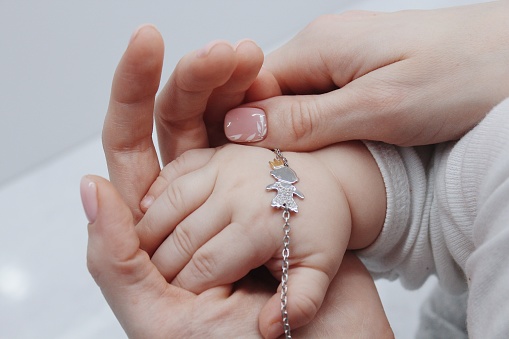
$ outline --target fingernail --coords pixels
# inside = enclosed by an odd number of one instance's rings
[[[241,107],[231,110],[226,114],[224,126],[225,134],[230,141],[239,142],[256,142],[264,139],[267,133],[267,125],[265,112],[258,108]]]
[[[150,26],[155,28],[155,26],[151,24],[143,24],[134,30],[134,31],[131,35],[129,42],[130,45],[133,41],[134,41],[138,34],[142,29],[143,28]]]
[[[135,29],[131,35],[130,39],[129,40],[129,44],[131,44],[134,40],[138,34],[142,27],[144,27],[144,25],[140,25],[139,27]]]
[[[231,44],[227,41],[223,40],[215,40],[208,43],[202,48],[196,51],[196,56],[199,57],[203,57],[207,56],[212,49],[214,47],[220,43],[223,43],[228,45]]]
[[[279,337],[280,335],[284,333],[284,331],[282,323],[278,322],[271,325],[268,330],[266,338],[270,339],[274,339]]]
[[[97,187],[95,183],[86,176],[81,179],[80,186],[80,190],[81,198],[86,217],[90,223],[94,223],[97,217],[98,204],[97,199]]]
[[[154,198],[152,195],[146,195],[142,200],[140,204],[142,210],[144,211],[148,210],[148,209],[153,203],[155,199]]]
[[[248,38],[240,40],[234,45],[234,48],[235,50],[242,44],[246,42],[253,43],[251,44],[258,45],[251,39],[246,39]]]

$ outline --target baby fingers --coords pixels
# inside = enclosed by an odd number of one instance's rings
[[[204,218],[204,211],[180,224],[151,258],[153,262],[167,280],[180,287],[196,293],[201,293],[209,288],[237,281],[246,275],[251,270],[264,264],[279,251],[281,245],[277,235],[278,229],[263,231],[258,227],[247,227],[243,224],[235,223],[228,224],[228,221],[215,217]],[[211,215],[227,214],[220,208],[210,208],[208,202],[202,206],[203,211],[207,209],[216,212]]]
[[[193,171],[175,179],[161,192],[159,197],[152,203],[151,207],[137,225],[136,230],[140,239],[140,248],[146,251],[147,253],[152,254],[163,241],[175,228],[183,220],[205,202],[213,190],[216,176],[216,172],[213,166],[204,166],[202,169]],[[177,176],[170,174],[166,179],[160,177],[160,181],[155,183],[154,191],[159,191],[166,180],[170,180]]]
[[[185,152],[161,170],[159,175],[148,191],[145,195],[140,204],[140,209],[145,213],[152,204],[168,187],[174,180],[191,172],[203,167],[208,163],[215,153],[215,149],[198,149],[186,152]]]

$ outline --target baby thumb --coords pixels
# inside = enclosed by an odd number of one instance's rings
[[[252,103],[230,110],[225,116],[224,130],[227,137],[230,141],[238,143],[254,143],[258,146],[269,148],[279,148],[294,151],[306,151],[315,150],[340,141],[345,140],[345,136],[341,134],[341,130],[348,130],[343,124],[340,113],[340,108],[338,95],[335,91],[326,94],[314,95],[278,96]]]
[[[314,269],[313,268],[302,268],[290,269],[290,276],[288,282],[287,309],[289,324],[292,330],[303,326],[312,321],[322,304],[330,282],[329,277],[324,273]],[[259,328],[264,337],[268,339],[277,338],[284,333],[284,328],[282,320],[280,286],[278,292],[270,298],[262,309],[259,316]]]

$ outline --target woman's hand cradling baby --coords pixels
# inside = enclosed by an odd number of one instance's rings
[[[206,149],[189,151],[164,168],[148,194],[157,197],[136,227],[143,249],[152,255],[152,261],[169,282],[198,294],[210,288],[234,282],[248,274],[250,270],[265,265],[276,278],[280,279],[283,243],[282,212],[269,206],[274,194],[266,191],[265,187],[275,181],[270,175],[269,161],[275,154],[265,149],[234,145],[227,145],[218,149]],[[288,311],[294,329],[312,320],[320,307],[330,282],[336,274],[349,243],[353,219],[359,229],[372,227],[379,230],[383,223],[385,210],[383,184],[375,163],[360,142],[333,146],[311,154],[285,153],[292,167],[300,176],[300,181],[295,184],[299,191],[304,192],[306,199],[299,202],[299,213],[292,217],[290,269]],[[272,324],[280,324],[281,320],[279,295],[275,293],[260,314],[260,327],[263,334]],[[364,247],[376,238],[375,230],[371,236],[363,235]],[[362,199],[363,208],[356,200]],[[355,240],[358,246],[362,241]]]

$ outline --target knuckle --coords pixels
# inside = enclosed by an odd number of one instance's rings
[[[290,114],[289,118],[290,130],[293,131],[296,140],[307,137],[313,133],[314,122],[315,118],[318,114],[317,110],[317,106],[314,100],[305,101],[303,100],[299,100],[292,103],[290,109]]]
[[[177,65],[177,70],[176,74],[179,75],[174,77],[174,83],[176,90],[180,91],[185,94],[192,95],[196,87],[199,83],[196,78],[196,74],[194,71],[188,72],[182,72],[181,69],[183,67],[182,60]]]
[[[172,206],[177,210],[186,210],[185,206],[186,208],[185,194],[183,189],[179,184],[178,180],[177,180],[168,186],[165,192],[166,192],[166,197],[170,206]]]
[[[187,258],[191,258],[194,252],[194,240],[193,233],[188,231],[185,227],[176,227],[172,235],[175,247],[182,257]]]
[[[192,150],[187,150],[178,156],[163,168],[160,174],[165,180],[167,184],[171,184],[174,180],[184,174],[189,172],[189,169],[195,169],[198,159],[211,158],[211,152],[215,153],[216,150],[208,149],[190,149]]]
[[[186,169],[189,164],[193,165],[193,160],[194,150],[188,150],[179,155],[165,166],[163,168],[159,175],[164,178],[164,179],[167,184],[171,184],[175,179],[179,177],[184,173],[186,173]]]
[[[320,306],[319,303],[314,300],[308,296],[301,294],[297,296],[294,296],[294,301],[295,313],[300,315],[300,324],[306,324],[310,322],[316,315]]]
[[[173,162],[176,169],[185,168],[186,164],[189,162],[189,158],[193,156],[194,150],[187,150],[176,158]]]
[[[177,157],[173,160],[166,166],[163,169],[160,174],[169,184],[170,180],[169,179],[173,177],[177,177],[180,172],[181,174],[181,170],[185,168],[187,163],[188,163],[189,153],[191,151],[186,151]]]
[[[140,272],[137,264],[141,257],[134,256],[130,258],[127,258],[122,260],[117,258],[114,260],[106,263],[104,258],[98,258],[97,256],[87,255],[87,267],[89,272],[97,284],[102,287],[102,286],[107,284],[112,275],[114,275],[118,277],[127,278],[134,282],[140,281],[144,277],[146,276],[146,272]]]
[[[338,16],[337,14],[323,14],[314,19],[309,25],[308,27],[314,29],[320,30],[325,26],[327,26],[332,22],[337,20]]]
[[[164,170],[159,173],[157,177],[151,186],[149,190],[146,195],[151,195],[154,199],[158,198],[161,193],[168,187],[170,183],[168,179],[169,175],[171,171],[169,168],[171,166],[166,166]],[[143,206],[141,206],[145,208],[147,207]]]
[[[215,259],[212,253],[202,248],[202,249],[198,251],[193,255],[192,260],[192,274],[200,281],[215,281],[215,275],[217,264]]]
[[[150,253],[155,249],[153,244],[159,237],[159,233],[155,227],[156,223],[155,216],[150,213],[146,213],[136,226],[135,228],[137,235],[140,240],[140,247],[144,250]]]
[[[87,268],[89,272],[98,285],[100,285],[100,282],[102,270],[100,270],[97,264],[97,261],[95,257],[89,253],[87,255]]]

